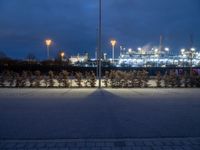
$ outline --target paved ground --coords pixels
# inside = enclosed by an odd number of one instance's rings
[[[41,142],[45,144],[50,142],[43,140],[60,139],[102,139],[104,144],[110,141],[105,139],[113,139],[112,146],[106,146],[105,149],[115,149],[130,148],[138,149],[142,148],[145,150],[149,148],[154,150],[160,146],[164,149],[186,149],[199,150],[200,124],[200,108],[199,89],[107,89],[103,90],[91,89],[0,89],[0,140],[1,150],[6,145],[13,145],[17,146],[22,141],[21,145],[28,143],[35,143],[36,145]],[[153,143],[164,139],[162,138],[169,138],[174,142],[178,137],[182,141],[182,145],[178,144],[148,145],[135,145],[134,141],[139,138],[143,141],[144,137],[150,140],[156,138]],[[130,139],[134,144],[130,147],[127,143]],[[91,145],[97,145],[98,141],[93,141]],[[69,141],[63,141],[67,147]],[[56,140],[49,143],[57,143],[58,140]],[[118,143],[115,139],[121,139]],[[38,141],[28,141],[30,140],[40,140]],[[79,141],[74,143],[83,143]],[[189,139],[186,137],[192,137]],[[73,148],[77,148],[75,145]]]
[[[30,141],[24,140],[18,140],[8,141],[10,140],[2,141],[0,143],[0,149],[3,150],[199,150],[200,148],[200,138],[167,138],[163,139],[92,139],[64,140],[28,140]]]

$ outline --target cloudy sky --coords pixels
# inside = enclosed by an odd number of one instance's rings
[[[28,53],[33,53],[40,59],[46,58],[46,51],[43,39],[50,38],[54,41],[51,51],[51,55],[55,54],[58,50],[64,50],[70,55],[74,55],[78,53],[88,52],[94,56],[94,52],[97,44],[98,8],[98,0],[0,0],[0,51],[4,51],[9,56],[20,58],[25,58]],[[116,52],[119,53],[119,46],[122,45],[128,48],[130,47],[135,48],[139,46],[151,45],[155,46],[159,44],[159,37],[161,34],[165,37],[164,44],[175,52],[180,48],[185,47],[189,47],[190,43],[190,35],[192,34],[194,38],[194,46],[200,49],[200,0],[103,0],[103,50],[110,55],[111,53],[109,41],[114,38],[118,41],[116,49]]]

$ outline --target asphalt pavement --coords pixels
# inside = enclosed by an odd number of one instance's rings
[[[104,89],[100,90],[96,89],[0,89],[0,140],[29,140],[68,139],[125,139],[129,138],[133,139],[138,138],[173,138],[200,137],[200,106],[199,89]]]

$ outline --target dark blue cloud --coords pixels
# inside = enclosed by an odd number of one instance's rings
[[[52,48],[54,55],[58,50],[63,49],[70,54],[87,51],[94,56],[94,51],[96,47],[97,43],[98,7],[98,0],[16,0],[0,0],[0,51],[4,51],[10,56],[24,58],[29,52],[33,52],[40,58],[44,58],[46,53],[44,43],[44,38],[52,38],[54,41],[54,45]],[[116,38],[118,42],[118,45],[123,45],[129,47],[133,47],[142,46],[148,43],[156,46],[159,42],[159,35],[162,34],[165,36],[165,44],[170,46],[175,51],[181,47],[189,45],[189,35],[194,34],[194,43],[196,47],[200,48],[200,21],[199,17],[200,11],[200,0],[116,0],[103,0],[103,50],[110,53],[109,48],[110,50],[109,40],[112,38]]]

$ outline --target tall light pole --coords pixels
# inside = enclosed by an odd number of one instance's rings
[[[102,42],[101,44],[102,40],[102,0],[99,0],[99,23],[98,32],[99,30],[98,35],[98,55],[97,53],[98,59],[98,72],[99,84],[98,88],[101,88],[101,50]]]
[[[47,47],[47,57],[49,61],[50,57],[50,53],[49,55],[50,51],[49,53],[50,49],[50,47],[52,43],[52,40],[51,39],[47,39],[46,41],[45,39],[45,43]]]
[[[116,42],[116,40],[111,40],[112,50],[112,62],[114,65],[114,53]]]

